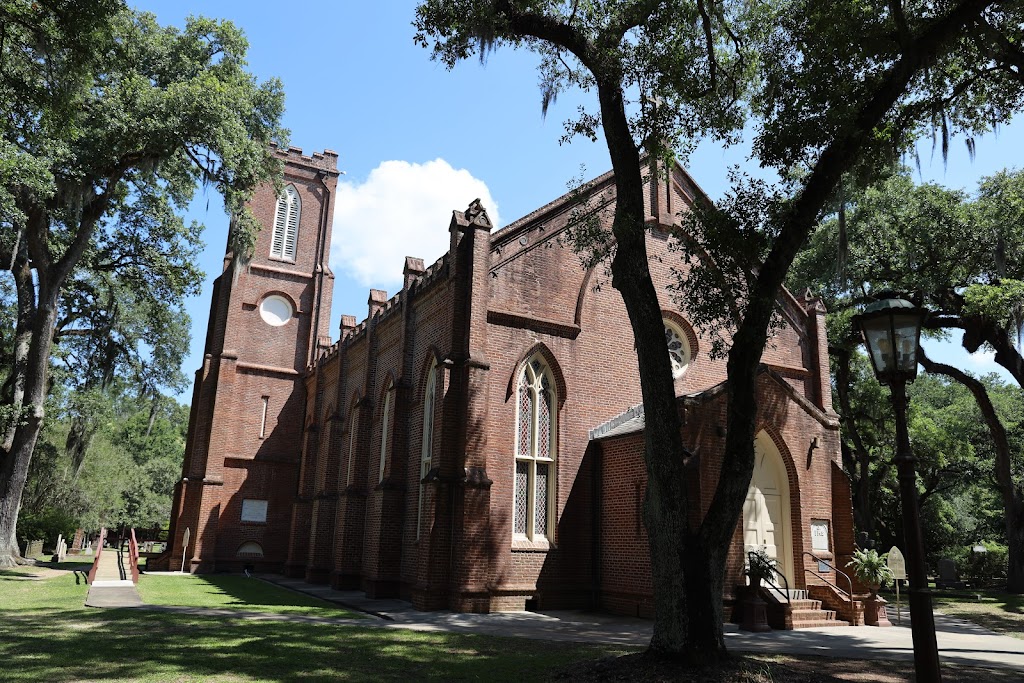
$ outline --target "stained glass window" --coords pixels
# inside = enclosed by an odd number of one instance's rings
[[[527,534],[529,514],[529,466],[527,462],[520,461],[516,463],[515,486],[516,493],[515,497],[514,532],[518,534]]]
[[[394,387],[391,383],[386,392],[384,405],[382,415],[381,440],[381,446],[379,466],[379,476],[378,481],[383,481],[386,467],[386,463],[390,425],[390,415],[392,404],[392,399],[394,392]]]
[[[424,486],[422,482],[426,477],[432,466],[432,450],[435,400],[437,379],[437,366],[435,360],[429,371],[424,394],[423,409],[423,427],[421,443],[421,460],[417,523],[417,539],[422,533]]]
[[[548,492],[549,488],[548,478],[549,463],[536,463],[536,478],[535,493],[536,507],[535,532],[546,537],[547,531]]]
[[[358,426],[358,408],[353,407],[350,415],[349,436],[349,448],[346,479],[346,484],[352,484],[354,471],[354,462],[357,439]]]
[[[553,464],[557,440],[557,406],[551,371],[539,357],[532,359],[522,368],[517,385],[516,457],[515,470],[513,530],[516,536],[529,539],[543,538],[549,536],[549,522],[554,494]]]
[[[673,377],[678,378],[683,374],[690,361],[690,348],[685,336],[675,325],[665,319],[664,324],[665,335],[672,369]]]

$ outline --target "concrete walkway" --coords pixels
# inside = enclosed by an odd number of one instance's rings
[[[101,608],[138,607],[143,605],[141,598],[134,583],[129,579],[123,579],[118,564],[118,552],[114,549],[104,549],[99,558],[99,565],[86,599],[85,606]]]
[[[360,591],[341,591],[275,575],[259,575],[264,580],[368,614],[377,618],[357,621],[302,617],[303,621],[334,621],[347,624],[428,631],[444,631],[530,638],[547,640],[613,644],[643,647],[649,642],[652,630],[651,621],[589,612],[569,611],[495,613],[483,615],[416,611],[409,602],[398,600],[370,600]],[[797,654],[841,658],[913,661],[913,644],[905,608],[901,625],[897,627],[894,607],[889,615],[894,627],[838,627],[752,633],[741,631],[734,625],[726,623],[726,643],[731,650],[782,654]],[[941,662],[1021,670],[1024,680],[1024,640],[1003,636],[973,624],[937,613],[935,618]],[[260,615],[254,618],[292,619],[297,615]]]

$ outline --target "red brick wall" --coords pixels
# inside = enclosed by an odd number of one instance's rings
[[[185,482],[175,506],[173,555],[181,556],[184,530],[189,527],[193,541],[188,552],[193,570],[225,569],[253,563],[272,568],[282,568],[288,553],[305,411],[303,374],[315,351],[313,337],[328,334],[333,274],[315,269],[330,240],[330,207],[337,178],[337,155],[331,152],[304,157],[299,149],[276,151],[285,164],[285,183],[295,185],[302,202],[295,262],[280,261],[269,257],[276,197],[271,185],[258,189],[249,206],[266,229],[260,232],[248,268],[236,268],[226,256],[225,270],[215,284],[203,370],[198,375],[184,471]],[[292,319],[278,328],[267,325],[260,316],[259,303],[270,293],[290,299],[295,311]],[[268,500],[268,516],[265,524],[243,524],[239,518],[242,498]],[[238,557],[238,546],[245,541],[259,542],[263,548],[262,559]],[[266,425],[262,432],[263,397],[267,397]]]
[[[233,284],[223,281],[212,309],[210,338],[239,356],[214,352],[205,369],[190,434],[189,471],[223,476],[224,486],[186,485],[182,517],[211,518],[219,523],[216,562],[226,562],[238,542],[260,538],[272,545],[266,561],[288,561],[289,573],[381,595],[402,595],[419,607],[476,610],[569,607],[602,604],[625,613],[650,614],[650,578],[645,574],[646,538],[637,514],[645,482],[639,437],[592,444],[589,431],[641,401],[632,336],[623,304],[604,266],[586,270],[562,238],[575,209],[563,198],[492,234],[487,219],[474,208],[456,214],[450,227],[453,250],[424,271],[417,259],[407,260],[405,288],[391,299],[371,290],[367,320],[343,319],[342,338],[303,376],[312,331],[315,281],[276,272],[266,258],[269,234],[261,235],[253,268]],[[830,460],[838,460],[838,442],[823,413],[823,321],[811,304],[783,295],[779,310],[789,324],[778,332],[764,358],[780,379],[763,378],[765,420],[789,461],[794,515],[794,542],[802,548],[810,518],[832,518]],[[516,380],[524,362],[539,353],[552,370],[558,390],[554,529],[547,542],[513,542],[512,529]],[[710,359],[711,342],[688,326],[686,307],[672,298],[673,266],[680,264],[663,233],[652,229],[648,237],[652,275],[664,309],[686,333],[694,356],[675,388],[680,395],[707,390],[725,379],[724,362]],[[647,197],[651,224],[672,222],[700,191],[680,169],[651,183]],[[724,395],[696,407],[707,429],[693,431],[699,420],[689,420],[686,437],[702,448],[702,503],[708,505],[717,473],[715,424],[723,424]],[[428,371],[433,360],[439,362],[432,471],[424,485],[422,532],[417,538],[424,393]],[[298,301],[299,319],[291,339],[266,333],[254,306],[271,287]],[[310,209],[318,200],[315,169],[301,167],[294,181],[305,188],[298,266],[312,266],[316,248],[303,240]],[[268,496],[273,514],[264,528],[237,522],[241,496]],[[272,396],[274,426],[271,439],[252,439],[252,396]],[[379,478],[384,398],[389,382],[395,385],[384,481]],[[597,181],[591,196],[608,228],[615,188],[608,174]],[[198,457],[206,430],[218,440],[218,458]],[[804,467],[809,436],[821,436],[811,467]],[[257,212],[272,210],[273,194],[263,193],[253,203]],[[743,555],[738,549],[730,560],[730,582],[738,578]],[[353,422],[356,427],[351,482],[346,479]],[[227,376],[222,365],[250,365]],[[238,454],[225,461],[223,452],[231,447]]]
[[[803,588],[808,581],[818,581],[804,570],[818,567],[802,553],[811,551],[810,526],[812,520],[829,520],[832,533],[829,546],[841,553],[852,544],[852,514],[836,514],[849,506],[849,487],[834,490],[838,453],[838,425],[833,417],[816,408],[806,397],[795,396],[787,382],[779,378],[762,374],[758,382],[760,402],[758,431],[766,431],[780,451],[789,476],[791,527],[795,588]],[[640,514],[647,477],[643,461],[643,434],[639,433],[602,440],[601,567],[600,583],[601,605],[612,611],[632,615],[649,615],[653,603],[646,535]],[[697,525],[710,506],[721,468],[724,440],[718,429],[725,426],[726,393],[717,392],[704,400],[686,402],[686,425],[683,432],[684,445],[700,454],[700,515],[691,522]],[[742,527],[738,523],[727,562],[724,598],[732,599],[734,587],[743,583],[744,557]],[[819,446],[810,451],[811,441],[817,437]]]

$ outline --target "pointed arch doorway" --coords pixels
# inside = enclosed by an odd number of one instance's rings
[[[754,439],[755,463],[750,485],[743,509],[744,548],[745,552],[764,546],[770,556],[778,560],[779,568],[787,578],[790,588],[796,588],[792,544],[792,530],[789,479],[780,451],[768,433],[762,430]]]

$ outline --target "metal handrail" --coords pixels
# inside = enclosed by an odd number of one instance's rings
[[[766,589],[773,590],[785,599],[787,604],[791,603],[790,596],[790,588],[788,582],[788,578],[775,566],[772,567],[773,573],[781,577],[785,586],[785,592],[771,580],[766,577],[762,577],[767,583]],[[753,554],[752,551],[748,551],[748,567],[750,564],[750,556]]]
[[[841,576],[846,579],[849,587],[849,592],[845,591],[835,583],[819,573],[813,570],[805,568],[805,572],[808,572],[817,577],[841,593],[845,593],[852,603],[854,594],[850,577],[827,560],[805,551],[802,555],[810,557],[817,562],[827,565],[835,572],[837,576]]]
[[[94,558],[94,562],[89,572],[86,580],[87,584],[92,585],[96,575],[107,532],[106,528],[104,526],[101,530],[98,540],[96,552]]]
[[[139,579],[139,572],[138,563],[140,554],[134,527],[130,530],[129,547],[129,557],[132,579],[133,583],[138,583]]]

